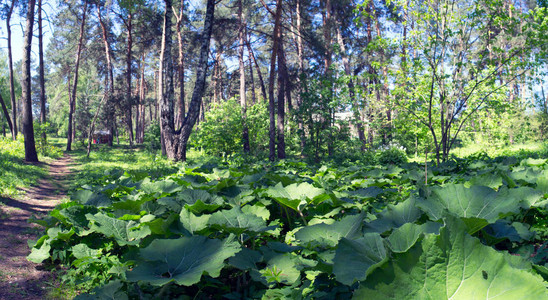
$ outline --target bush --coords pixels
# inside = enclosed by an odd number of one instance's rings
[[[384,165],[388,164],[392,164],[399,165],[407,163],[407,156],[405,152],[402,148],[403,147],[396,147],[394,146],[380,151],[378,155],[378,161],[379,163]]]
[[[160,138],[161,136],[159,123],[157,121],[153,121],[145,132],[144,141],[147,148],[150,152],[153,152],[157,150],[161,149],[161,142]]]
[[[233,154],[242,152],[242,117],[240,105],[234,97],[228,100],[214,105],[211,109],[205,113],[205,121],[201,122],[196,129],[195,133],[191,138],[191,143],[194,147],[202,149],[208,154],[219,156],[229,156]],[[247,123],[249,134],[250,149],[255,156],[259,153],[267,149],[268,141],[268,111],[265,103],[258,103],[247,108]]]

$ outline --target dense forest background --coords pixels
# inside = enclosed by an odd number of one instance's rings
[[[3,136],[24,134],[28,161],[38,160],[32,149],[45,150],[48,136],[67,137],[67,151],[76,143],[84,145],[92,142],[93,132],[113,133],[109,143],[145,144],[148,148],[160,150],[172,160],[185,160],[188,149],[218,156],[248,154],[258,158],[302,157],[317,161],[326,158],[350,158],[367,155],[368,150],[390,149],[396,155],[433,156],[439,162],[449,159],[450,150],[459,146],[482,144],[497,147],[528,141],[544,140],[548,134],[548,99],[546,94],[547,22],[546,1],[483,0],[479,1],[411,1],[296,0],[150,1],[142,0],[30,1],[4,0],[1,6],[2,32],[9,40],[1,55],[0,72],[2,109],[0,131]],[[11,27],[24,26],[25,37],[23,45],[11,43]],[[14,61],[12,53],[20,51],[24,49],[22,61]],[[51,33],[46,48],[42,42],[44,31]]]

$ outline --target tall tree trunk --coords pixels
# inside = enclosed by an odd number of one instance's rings
[[[263,101],[267,101],[267,95],[265,85],[261,71],[257,61],[255,57],[249,41],[249,37],[248,35],[247,42],[248,52],[254,63],[257,72],[263,98]]]
[[[277,57],[278,65],[278,77],[277,118],[277,156],[280,160],[286,158],[285,145],[285,106],[284,108],[285,101],[284,97],[286,93],[287,74],[284,60],[283,39],[281,27],[278,31],[278,36],[277,38],[279,43],[278,48],[278,53]]]
[[[363,124],[356,97],[355,96],[354,82],[353,79],[350,79],[347,85],[349,90],[349,94],[352,105],[353,114],[355,119],[358,136],[361,143],[361,147],[362,151],[365,150],[367,142],[366,141]],[[337,34],[337,41],[340,47],[340,50],[345,73],[348,76],[352,76],[352,73],[349,60],[346,51],[346,46],[344,40],[342,36],[341,29],[342,25],[339,19],[337,19],[337,24],[336,28]]]
[[[138,135],[139,143],[144,143],[145,120],[145,83],[146,85],[145,78],[145,70],[146,64],[144,63],[145,59],[145,55],[144,53],[141,62],[142,60],[142,65],[140,78],[139,89],[139,100],[140,104],[138,109],[140,109],[140,122],[139,120],[140,126],[140,131],[136,134]]]
[[[140,118],[141,120],[140,111],[141,113],[140,108],[142,103],[141,101],[140,92],[141,88],[140,84],[142,83],[140,78],[136,85],[135,93],[138,97],[138,103],[136,103],[135,108],[135,142],[136,144],[140,144],[140,137],[139,139],[141,129]],[[137,67],[137,71],[140,77],[141,72],[141,66],[144,65],[143,60],[139,60],[138,63]]]
[[[189,106],[189,110],[182,127],[181,133],[180,160],[186,161],[186,151],[188,140],[199,113],[200,104],[204,93],[206,81],[207,68],[207,64],[210,42],[210,38],[212,33],[214,17],[215,0],[207,0],[206,14],[204,24],[204,31],[202,35],[200,53],[195,87],[193,93]]]
[[[208,0],[207,5],[204,23],[204,29],[201,39],[201,45],[195,86],[189,106],[188,112],[183,123],[181,130],[174,131],[173,86],[172,77],[173,65],[171,61],[171,10],[167,9],[164,15],[164,20],[162,40],[160,67],[160,78],[165,76],[167,82],[166,93],[163,92],[163,84],[161,78],[159,83],[160,115],[161,113],[160,125],[162,129],[165,147],[168,158],[175,161],[186,161],[186,151],[187,145],[192,129],[198,118],[206,81],[207,65],[211,35],[213,26],[215,0]],[[171,7],[172,0],[165,0],[166,7]]]
[[[275,23],[273,32],[272,36],[273,42],[273,47],[271,57],[270,65],[269,88],[268,92],[269,96],[269,120],[270,124],[269,129],[269,160],[274,161],[276,157],[276,135],[275,112],[274,85],[274,82],[276,74],[276,59],[278,52],[278,40],[281,23],[282,4],[282,0],[277,0],[275,17],[274,23]]]
[[[12,0],[11,4],[6,17],[7,38],[8,52],[9,75],[10,85],[10,95],[12,107],[12,120],[13,122],[12,137],[15,141],[17,136],[18,131],[17,122],[17,103],[15,95],[14,81],[13,60],[12,56],[11,35],[11,28],[10,21],[16,0]]]
[[[216,50],[215,61],[214,65],[213,78],[214,82],[213,84],[214,92],[213,99],[213,103],[220,103],[222,99],[222,92],[221,88],[222,84],[221,70],[221,57],[223,52],[223,48],[219,42]]]
[[[67,143],[66,151],[72,151],[72,142],[74,134],[73,133],[74,128],[73,127],[73,115],[75,111],[76,97],[77,88],[78,82],[78,74],[81,52],[83,45],[83,40],[85,25],[87,10],[87,1],[84,1],[84,4],[82,18],[80,29],[79,42],[78,41],[77,52],[75,62],[75,69],[74,74],[73,85],[69,101],[69,118],[68,122]]]
[[[184,121],[185,113],[185,90],[184,71],[185,73],[184,64],[184,44],[182,32],[182,24],[184,13],[184,0],[180,0],[180,6],[179,15],[175,14],[177,21],[176,25],[178,44],[178,56],[179,88],[180,91],[177,103],[177,118],[176,127],[179,128],[181,127]]]
[[[91,123],[88,133],[87,155],[88,159],[91,151],[92,139],[92,138],[96,122],[97,119],[103,105],[109,97],[110,89],[108,83],[109,79],[108,78],[109,76],[108,73],[105,79],[105,87],[103,97],[98,106]]]
[[[332,24],[332,9],[331,0],[324,0],[324,4],[325,8],[323,15],[323,32],[325,45],[324,58],[324,65],[325,75],[329,85],[328,100],[330,103],[333,96],[333,92],[332,73],[330,69],[332,62],[332,53],[331,48],[332,40],[331,36],[332,34],[331,30]],[[331,157],[333,154],[333,140],[331,130],[333,119],[332,117],[334,113],[331,108],[327,108],[329,113],[329,117],[324,122],[323,126],[328,127],[328,137],[327,141],[328,155]]]
[[[46,106],[45,83],[44,59],[43,54],[43,38],[42,15],[42,0],[38,0],[38,28],[39,32],[38,36],[39,44],[39,74],[40,96],[40,105],[41,109],[40,114],[40,120],[42,125],[46,123]],[[45,141],[47,137],[45,130],[41,130],[42,140]]]
[[[31,50],[33,31],[34,17],[34,13],[36,1],[34,0],[29,0],[28,5],[26,27],[24,39],[23,60],[22,71],[23,75],[22,82],[23,116],[23,123],[22,121],[24,139],[25,153],[25,160],[28,162],[38,162],[38,158],[35,146],[32,111],[31,86]]]
[[[5,117],[9,127],[12,134],[12,138],[14,137],[14,133],[13,126],[9,113],[9,112],[3,98],[0,93],[0,102],[4,117]],[[3,127],[4,125],[2,121]],[[5,129],[5,127],[2,128]],[[15,141],[15,138],[14,139]]]
[[[249,68],[250,76],[251,92],[252,104],[255,105],[256,103],[256,99],[255,84],[253,68],[253,64],[251,56],[251,55],[248,51]]]
[[[114,86],[113,67],[112,63],[110,43],[108,39],[108,35],[105,23],[104,23],[100,9],[99,4],[97,7],[97,14],[101,28],[102,32],[103,42],[105,50],[105,55],[107,63],[108,86],[109,90],[108,97],[106,100],[108,102],[112,100],[110,96],[114,94]],[[111,138],[109,140],[109,146],[113,146],[113,142],[115,130],[116,116],[115,108],[113,103],[110,103],[109,108],[109,115],[112,117],[107,121],[109,125],[110,123],[109,129],[111,134]]]
[[[299,87],[297,95],[297,106],[299,110],[302,105],[302,100],[301,95],[303,82],[302,84],[301,78],[304,72],[304,62],[302,34],[301,17],[301,0],[296,0],[296,36],[297,44],[298,68],[298,81]],[[305,132],[303,124],[303,120],[300,112],[297,116],[298,127],[300,139],[301,152],[301,156],[304,156],[304,152],[306,145],[306,139]]]
[[[127,111],[127,124],[129,136],[129,140],[130,146],[133,145],[134,137],[132,119],[132,109],[133,105],[131,90],[131,84],[132,70],[131,66],[132,60],[132,51],[133,41],[132,24],[133,14],[131,11],[128,15],[128,18],[126,22],[127,34],[127,44],[126,67],[126,81],[127,87],[126,91]]]
[[[239,44],[238,51],[239,63],[240,85],[239,89],[240,99],[242,118],[242,131],[243,153],[250,153],[249,134],[249,130],[247,124],[247,111],[246,92],[245,71],[244,56],[244,52],[245,30],[245,17],[243,13],[243,9],[242,0],[238,0],[238,5],[239,32]]]

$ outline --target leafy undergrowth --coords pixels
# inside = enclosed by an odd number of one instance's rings
[[[548,165],[546,159],[484,158],[458,159],[436,166],[430,165],[425,179],[424,166],[410,163],[399,166],[324,166],[316,168],[300,162],[284,161],[274,164],[217,164],[183,165],[169,175],[158,177],[135,171],[118,174],[110,172],[73,193],[72,200],[57,207],[46,220],[37,221],[46,227],[47,233],[34,243],[29,259],[51,265],[61,264],[69,268],[64,280],[90,293],[79,295],[77,299],[183,299],[189,298],[226,299],[407,299],[469,299],[502,298],[547,299],[548,259]]]
[[[42,165],[36,164],[27,164],[23,163],[25,157],[24,144],[22,137],[15,141],[10,138],[4,137],[0,137],[0,195],[11,197],[20,193],[17,189],[21,187],[25,187],[36,182],[40,178],[46,177],[48,172],[46,168]],[[41,154],[39,157],[40,161],[47,161],[61,156],[62,152],[58,149],[50,145],[47,153]]]

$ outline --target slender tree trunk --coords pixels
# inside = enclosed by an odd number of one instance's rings
[[[146,85],[145,78],[145,70],[146,64],[144,63],[145,57],[144,53],[142,59],[142,66],[141,70],[139,95],[140,106],[139,106],[141,110],[140,115],[139,113],[141,119],[140,122],[140,130],[138,134],[139,143],[144,143],[145,120],[145,83]]]
[[[219,42],[216,50],[215,61],[213,75],[214,82],[213,84],[214,92],[213,99],[213,103],[220,103],[222,99],[222,92],[221,87],[222,83],[221,70],[221,58],[223,51],[223,49]]]
[[[253,65],[251,55],[248,51],[249,68],[250,76],[251,92],[252,104],[255,105],[256,103],[255,81],[254,78]]]
[[[108,83],[109,90],[108,97],[106,100],[107,102],[111,102],[111,96],[114,92],[114,86],[113,67],[112,63],[110,43],[108,39],[108,35],[105,23],[104,23],[100,9],[100,6],[97,6],[97,14],[101,28],[102,32],[103,42],[105,50],[105,55],[107,63]],[[110,103],[108,107],[109,114],[111,117],[108,121],[111,137],[109,140],[109,146],[113,146],[113,142],[115,130],[116,118],[116,114],[115,110],[114,103]]]
[[[0,102],[3,113],[4,116],[7,122],[13,137],[14,135],[13,125],[11,120],[10,117],[9,112],[3,98],[2,97],[0,93]],[[4,123],[2,121],[2,123],[4,127]],[[5,129],[5,127],[2,128]],[[5,134],[4,135],[5,137]]]
[[[97,119],[103,105],[109,97],[110,89],[108,85],[108,73],[105,79],[105,87],[103,97],[99,104],[95,113],[91,124],[88,133],[87,156],[89,159],[90,151],[91,153],[92,138],[96,122]]]
[[[285,68],[282,31],[281,28],[278,31],[278,36],[277,38],[279,43],[278,48],[278,53],[277,57],[278,65],[278,77],[277,118],[277,155],[278,159],[286,159],[285,144],[285,101],[284,97],[286,93],[287,74]]]
[[[135,142],[136,144],[140,144],[140,133],[141,129],[140,118],[141,120],[140,111],[140,107],[142,103],[141,101],[140,92],[141,88],[140,84],[142,83],[140,78],[136,85],[135,95],[138,95],[138,103],[136,103],[135,108]],[[138,62],[137,70],[138,74],[141,74],[141,65],[143,65],[142,60]]]
[[[31,87],[31,50],[33,31],[34,17],[34,13],[36,1],[34,0],[29,0],[28,4],[27,17],[24,41],[22,73],[23,73],[22,84],[23,114],[23,123],[22,121],[25,150],[25,160],[28,162],[38,162],[38,158],[35,145],[32,110]]]
[[[184,121],[185,113],[185,90],[184,71],[185,73],[184,64],[184,43],[182,33],[182,24],[184,13],[184,0],[180,0],[180,6],[179,15],[175,14],[177,21],[176,26],[178,42],[178,57],[179,87],[180,91],[177,103],[177,118],[176,127],[179,128],[181,127]]]
[[[276,73],[276,58],[278,54],[278,47],[279,42],[278,40],[281,23],[282,2],[281,0],[277,0],[275,18],[274,23],[275,23],[273,32],[272,36],[273,40],[273,46],[270,64],[269,89],[268,93],[269,95],[269,117],[270,121],[269,132],[269,160],[274,161],[276,157],[276,134],[275,111],[274,84]]]
[[[349,90],[349,94],[352,105],[353,113],[356,124],[357,131],[359,139],[361,143],[362,152],[366,147],[366,141],[365,137],[363,124],[361,119],[361,115],[359,111],[359,106],[357,100],[355,96],[354,85],[354,80],[350,79],[347,85]],[[342,38],[341,27],[342,27],[341,22],[337,19],[337,28],[336,26],[338,45],[339,43],[345,74],[348,76],[352,76],[352,73],[349,60],[346,52],[346,48],[343,37]]]
[[[126,23],[127,31],[127,45],[126,68],[126,81],[127,87],[126,92],[127,106],[127,124],[129,136],[129,140],[130,146],[133,145],[134,139],[133,127],[132,120],[132,110],[133,104],[131,91],[131,87],[132,67],[131,69],[132,57],[133,36],[132,29],[132,23],[133,13],[129,13],[128,18]]]
[[[249,37],[248,40],[247,44],[248,50],[248,52],[252,59],[256,68],[257,74],[258,72],[258,77],[260,85],[263,98],[263,101],[267,101],[267,95],[265,85],[261,71],[257,61],[254,55],[253,51],[249,42]]]
[[[75,69],[74,74],[73,85],[70,97],[69,110],[68,130],[67,137],[67,144],[66,151],[72,151],[71,148],[74,134],[73,131],[76,128],[73,128],[73,115],[75,111],[76,97],[77,88],[78,82],[78,74],[81,52],[83,45],[83,40],[85,25],[87,10],[87,1],[84,1],[84,5],[81,24],[80,29],[80,33],[75,63]]]
[[[38,0],[38,28],[39,32],[38,36],[39,44],[39,74],[40,96],[40,108],[41,106],[40,118],[41,124],[46,124],[46,106],[45,83],[44,59],[43,54],[43,38],[42,15],[42,0]],[[45,130],[41,130],[42,138],[43,141],[46,141],[47,136]]]
[[[301,0],[296,0],[296,27],[297,25],[296,34],[297,45],[298,67],[298,80],[299,88],[297,94],[297,107],[300,109],[302,105],[302,100],[301,95],[303,82],[301,81],[304,71],[304,62],[302,34],[301,17]],[[300,112],[297,116],[298,127],[300,139],[301,154],[304,158],[304,152],[306,145],[306,139],[305,132],[303,124],[303,120]]]
[[[12,0],[8,13],[6,17],[7,38],[8,52],[9,75],[10,85],[10,95],[12,107],[12,119],[13,123],[12,136],[13,140],[16,140],[17,135],[18,131],[17,122],[17,103],[15,95],[14,81],[13,60],[12,56],[11,35],[11,28],[10,21],[16,0]]]
[[[323,32],[325,44],[324,59],[324,65],[325,75],[330,85],[328,95],[330,103],[333,96],[332,73],[330,69],[332,62],[332,55],[331,46],[332,40],[331,36],[332,18],[332,11],[331,0],[324,0],[325,8],[323,18]],[[324,121],[324,126],[328,127],[328,138],[327,142],[328,154],[331,157],[333,154],[333,140],[331,130],[333,119],[332,117],[334,113],[331,108],[328,108],[329,114],[328,119]]]
[[[238,5],[239,32],[239,44],[238,51],[239,63],[240,85],[239,89],[240,99],[242,118],[242,131],[243,153],[250,153],[249,134],[249,130],[247,124],[247,111],[246,92],[245,71],[244,56],[245,30],[245,17],[243,11],[242,0],[238,0]]]

